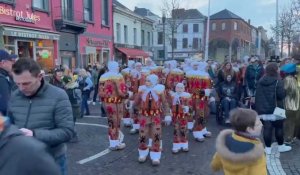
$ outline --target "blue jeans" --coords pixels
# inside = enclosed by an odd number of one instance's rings
[[[64,154],[56,158],[55,159],[56,164],[60,167],[61,173],[61,175],[67,175],[67,161],[66,154]]]
[[[85,90],[82,94],[81,110],[81,113],[84,114],[85,109],[86,111],[86,113],[89,114],[90,113],[88,103],[89,96],[89,92],[85,92]]]
[[[225,98],[223,100],[222,98],[221,105],[222,103],[222,108],[225,114],[225,119],[228,119],[229,118],[229,114],[230,110],[231,110],[237,107],[237,101],[235,99],[231,99],[230,101]]]

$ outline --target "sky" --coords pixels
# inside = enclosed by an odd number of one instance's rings
[[[247,21],[250,19],[251,21],[251,25],[256,26],[254,27],[263,26],[267,31],[268,37],[272,37],[273,34],[270,29],[270,25],[275,25],[276,17],[276,0],[210,0],[210,14],[212,15],[226,8],[235,14]],[[135,6],[142,8],[147,8],[160,17],[162,13],[163,0],[117,0],[121,3],[133,11]],[[203,15],[208,16],[208,0],[177,0],[181,2],[181,6],[180,7],[188,9],[192,8],[194,9],[198,9]],[[279,4],[279,14],[282,9],[290,7],[291,0],[278,0]]]

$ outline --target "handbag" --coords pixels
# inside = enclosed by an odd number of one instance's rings
[[[277,93],[276,89],[277,89],[278,80],[277,80],[275,88],[275,102],[276,106],[274,110],[273,115],[274,115],[280,119],[286,119],[286,113],[285,109],[278,107],[277,102]]]

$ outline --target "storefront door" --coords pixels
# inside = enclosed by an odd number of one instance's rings
[[[34,59],[35,42],[34,41],[20,40],[16,40],[17,44],[17,53],[19,54],[17,54],[19,58],[30,58]]]

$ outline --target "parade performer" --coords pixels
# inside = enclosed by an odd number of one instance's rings
[[[173,61],[170,61],[170,71],[166,79],[166,83],[165,83],[167,91],[168,90],[172,90],[173,92],[177,83],[181,83],[184,79],[184,72],[178,68],[177,67],[177,63],[174,59]]]
[[[210,137],[211,133],[207,131],[207,130],[205,126],[206,120],[209,114],[209,110],[208,106],[209,96],[208,92],[211,87],[211,81],[208,74],[205,69],[206,69],[206,63],[202,62],[201,63],[197,62],[193,62],[192,65],[193,70],[187,72],[186,76],[187,80],[187,91],[192,94],[192,99],[194,114],[193,119],[194,117],[195,121],[193,128],[193,135],[196,140],[201,142],[205,140],[204,136],[205,137]],[[189,121],[189,125],[191,125],[191,121]]]
[[[129,94],[127,93],[127,89],[124,78],[119,72],[119,67],[118,63],[114,61],[110,61],[108,64],[108,72],[104,74],[100,77],[99,95],[102,101],[107,112],[108,120],[108,124],[109,128],[108,129],[110,148],[112,150],[117,150],[124,149],[126,145],[120,141],[119,137],[120,123],[123,116],[123,103],[124,99],[128,98]]]
[[[172,151],[174,153],[178,153],[181,149],[186,152],[189,150],[188,147],[187,128],[187,124],[190,110],[192,109],[191,102],[191,94],[184,92],[185,90],[184,84],[180,83],[179,82],[176,86],[176,92],[170,91],[170,98],[171,96],[170,104],[172,112],[172,119],[174,126],[173,146]]]
[[[162,133],[161,124],[161,115],[166,114],[166,117],[171,117],[169,114],[170,110],[169,109],[168,104],[165,98],[165,89],[164,85],[158,84],[158,76],[152,74],[147,76],[145,85],[139,87],[139,91],[135,98],[134,104],[133,105],[135,109],[139,114],[140,123],[139,140],[139,149],[138,147],[139,155],[139,162],[145,162],[150,150],[150,156],[153,165],[159,165],[161,156],[161,137]],[[149,137],[152,137],[152,143],[150,149],[147,144],[146,143]]]
[[[123,75],[125,82],[126,86],[130,92],[131,90],[132,92],[132,72],[134,69],[135,62],[131,60],[129,60],[128,63],[128,67],[122,70],[121,73]],[[130,127],[132,124],[131,120],[132,116],[132,112],[130,110],[126,105],[124,109],[123,123],[125,127]],[[126,104],[125,102],[124,104]]]
[[[131,72],[131,90],[133,93],[133,98],[138,93],[138,90],[139,86],[144,85],[146,81],[146,78],[149,74],[150,76],[150,71],[142,68],[142,64],[140,62],[136,62],[138,63],[135,63],[135,67]],[[129,108],[131,113],[132,113],[131,118],[132,128],[130,131],[131,135],[132,134],[138,133],[140,126],[139,121],[138,114],[133,112],[132,108],[129,106],[132,106],[133,100],[133,99],[130,101],[130,105],[126,108]]]

